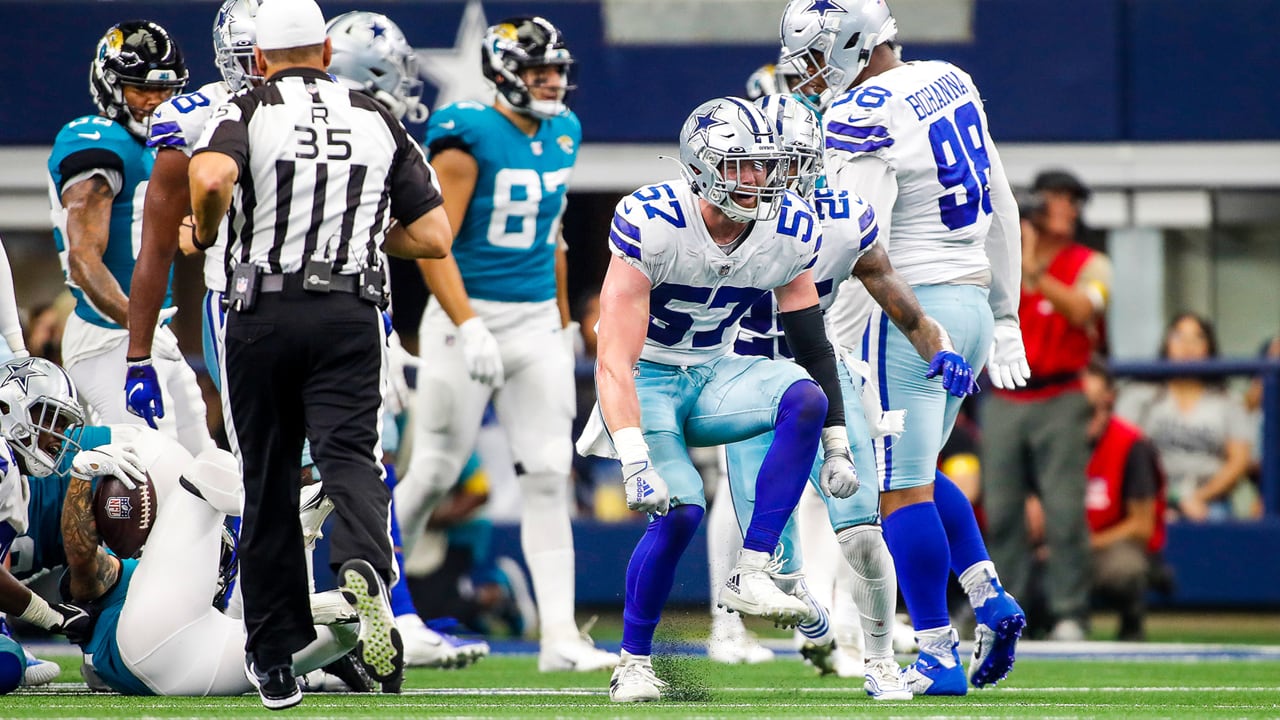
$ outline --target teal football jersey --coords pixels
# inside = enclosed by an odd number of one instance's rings
[[[64,499],[70,479],[70,468],[73,457],[70,453],[63,457],[57,473],[42,477],[29,478],[30,494],[28,501],[28,530],[15,540],[11,552],[11,571],[16,578],[25,579],[43,571],[66,565],[60,524]],[[86,451],[111,442],[111,430],[104,426],[87,426],[71,433],[73,439]]]
[[[67,258],[66,213],[60,204],[64,181],[88,170],[104,167],[119,172],[123,178],[122,188],[112,203],[107,247],[102,260],[127,297],[129,293],[133,269],[141,239],[142,207],[156,152],[134,137],[121,125],[105,117],[93,115],[79,118],[68,123],[58,133],[47,165],[50,199],[54,220],[54,238],[63,270],[76,301],[75,314],[87,322],[110,329],[120,327],[93,307],[86,295],[71,280]],[[163,306],[171,304],[167,290]]]
[[[450,148],[465,150],[476,160],[479,172],[474,192],[452,250],[470,298],[510,302],[539,302],[556,298],[554,259],[567,188],[581,140],[581,125],[573,113],[543,121],[533,138],[524,134],[496,109],[473,102],[457,102],[431,114],[425,142],[431,156]]]
[[[91,636],[80,648],[89,657],[97,675],[110,687],[120,694],[138,696],[151,696],[156,694],[133,674],[121,658],[116,635],[121,613],[133,575],[138,565],[139,560],[128,559],[122,560],[119,580],[107,594],[93,603],[96,616]]]

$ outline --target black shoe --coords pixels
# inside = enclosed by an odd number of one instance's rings
[[[403,679],[404,659],[403,643],[389,604],[387,589],[380,576],[366,560],[352,559],[342,564],[338,572],[339,588],[348,602],[355,608],[360,619],[359,637],[354,653],[372,679],[379,682],[383,693],[399,693]]]
[[[354,651],[343,656],[337,660],[323,667],[322,670],[338,678],[354,693],[368,693],[373,692],[377,689],[377,685],[367,672]]]
[[[299,704],[303,697],[289,665],[277,665],[263,672],[257,668],[250,653],[246,653],[245,662],[245,671],[247,679],[258,689],[264,707],[271,710],[282,710]]]

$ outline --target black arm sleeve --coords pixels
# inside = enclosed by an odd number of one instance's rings
[[[842,426],[846,424],[843,399],[834,351],[826,334],[822,310],[815,305],[808,308],[791,312],[780,312],[779,317],[788,345],[792,350],[796,360],[817,382],[828,398],[828,413],[823,427]]]
[[[1157,451],[1148,439],[1143,438],[1133,444],[1126,459],[1124,473],[1123,496],[1126,501],[1148,500],[1156,497],[1159,489],[1160,481]]]

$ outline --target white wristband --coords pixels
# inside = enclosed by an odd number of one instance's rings
[[[850,453],[850,448],[846,426],[831,426],[822,428],[821,441],[825,456],[842,451],[846,453]]]
[[[56,626],[63,621],[62,615],[52,609],[46,601],[37,594],[33,593],[28,606],[19,617],[27,622],[47,630]]]
[[[636,427],[625,427],[610,433],[612,440],[620,461],[624,465],[648,461],[649,457],[648,448],[640,428]]]

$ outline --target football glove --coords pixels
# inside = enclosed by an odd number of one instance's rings
[[[153,338],[152,353],[154,357],[170,361],[183,361],[184,359],[176,337],[172,331],[165,323],[176,315],[178,307],[169,307],[161,310],[158,316],[157,326]]]
[[[1021,387],[1025,387],[1031,375],[1020,327],[1016,320],[997,320],[994,328],[993,341],[988,363],[988,372],[995,387],[1000,389],[1011,390]]]
[[[669,510],[670,499],[667,485],[648,460],[623,464],[624,485],[627,505],[630,510],[664,516]]]
[[[105,445],[92,450],[85,450],[77,453],[72,462],[71,474],[78,478],[85,479],[110,475],[118,478],[131,491],[146,482],[146,473],[139,457],[128,447],[116,445]]]
[[[462,348],[466,365],[472,379],[483,384],[496,388],[504,383],[504,372],[499,345],[479,316],[468,319],[458,326],[462,341]]]
[[[61,615],[62,620],[48,630],[64,635],[71,643],[79,645],[89,640],[93,629],[93,618],[86,608],[76,602],[66,602],[51,606],[52,610]]]
[[[127,365],[125,391],[126,406],[129,412],[144,419],[151,428],[157,429],[155,419],[164,417],[164,409],[161,390],[151,358],[147,357],[141,360],[129,361]]]
[[[926,379],[941,376],[944,389],[954,397],[962,398],[977,392],[979,388],[973,376],[972,368],[960,354],[950,350],[942,350],[935,354],[930,364]]]
[[[831,497],[841,499],[850,497],[856,493],[860,484],[853,462],[845,426],[833,426],[822,429],[822,445],[824,449],[824,458],[819,477],[821,489]]]

